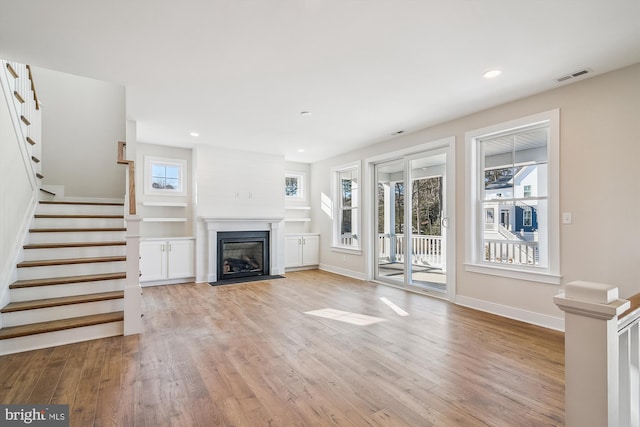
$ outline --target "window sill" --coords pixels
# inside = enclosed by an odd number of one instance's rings
[[[499,266],[490,266],[465,263],[465,271],[477,273],[517,279],[556,285],[560,285],[561,283],[562,276],[544,271],[528,271],[510,268],[506,268]]]
[[[334,252],[338,252],[350,254],[355,255],[362,255],[362,250],[360,249],[356,249],[344,247],[336,246],[331,246],[330,249]]]

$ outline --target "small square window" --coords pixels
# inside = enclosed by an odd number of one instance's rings
[[[176,159],[157,158],[148,156],[145,156],[145,166],[144,193],[150,195],[163,195],[182,196],[186,195],[185,177],[186,169],[186,160]]]
[[[299,174],[291,173],[285,173],[285,197],[291,199],[304,199],[304,182],[303,175]]]

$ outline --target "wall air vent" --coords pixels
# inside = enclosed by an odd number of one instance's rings
[[[593,70],[587,69],[583,69],[560,77],[556,79],[556,82],[560,83],[565,81],[585,75],[591,72]]]

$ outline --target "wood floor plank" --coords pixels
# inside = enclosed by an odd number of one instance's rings
[[[54,351],[43,370],[41,375],[31,394],[24,403],[39,404],[49,404],[53,396],[62,374],[62,372],[69,358],[72,351],[72,347],[67,345],[54,348]]]
[[[109,339],[103,339],[90,341],[87,356],[84,360],[76,391],[75,398],[71,404],[72,410],[70,408],[71,426],[85,426],[94,424],[100,387],[100,381],[102,369],[106,362]]]
[[[23,360],[16,359],[18,363],[13,365],[13,370],[7,373],[7,379],[2,382],[2,392],[0,396],[0,402],[8,404],[14,404],[25,403],[36,385],[41,376],[43,371],[55,350],[55,348],[47,348],[26,353]]]
[[[314,426],[519,426],[564,425],[564,337],[561,333],[476,311],[428,297],[320,271],[290,272],[285,279],[212,287],[205,283],[147,287],[143,296],[144,333],[138,336],[111,338],[61,347],[49,352],[38,351],[0,357],[0,397],[39,399],[71,404],[72,425],[93,426]],[[305,312],[327,308],[376,317],[385,320],[365,327],[310,315]],[[402,318],[379,300],[384,296],[410,314]],[[28,392],[16,390],[26,383]]]
[[[117,337],[105,339],[107,345],[105,359],[100,374],[99,386],[97,394],[97,404],[95,412],[95,425],[118,425],[120,397],[119,394],[122,384],[123,340]]]
[[[57,385],[50,403],[53,404],[70,404],[70,417],[73,408],[73,404],[76,395],[84,361],[88,357],[92,357],[88,354],[90,341],[70,345],[71,352],[61,374],[60,380]]]

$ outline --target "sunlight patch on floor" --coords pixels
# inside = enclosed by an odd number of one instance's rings
[[[408,313],[401,308],[385,297],[378,298],[393,310],[399,315],[402,316],[409,316],[409,313]]]
[[[385,321],[386,319],[354,313],[328,308],[322,309],[305,312],[305,314],[336,320],[360,326],[365,326]]]

